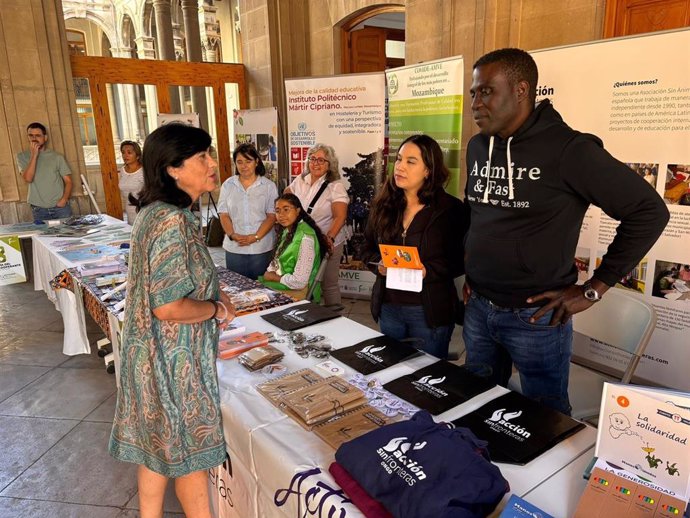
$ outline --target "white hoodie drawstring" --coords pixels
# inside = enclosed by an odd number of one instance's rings
[[[512,136],[507,139],[507,161],[509,189],[509,199],[513,201],[514,197],[513,172],[510,145],[513,138]],[[487,204],[489,201],[489,188],[491,172],[491,162],[494,144],[494,136],[491,136],[489,143],[487,170],[487,177],[486,186],[483,197],[482,202]]]
[[[487,167],[487,177],[486,186],[482,202],[487,204],[489,200],[488,196],[489,194],[489,184],[491,168],[491,160],[493,151],[494,141],[494,136],[490,137],[489,145]]]
[[[508,138],[507,145],[507,160],[509,188],[509,200],[513,200],[514,198],[513,176],[513,172],[511,154],[510,145],[513,138],[512,136]]]

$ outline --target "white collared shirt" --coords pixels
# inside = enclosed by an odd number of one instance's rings
[[[332,205],[333,202],[341,202],[349,205],[349,197],[344,185],[340,179],[329,183],[326,189],[317,201],[310,215],[324,234],[328,232],[333,222]],[[311,184],[311,173],[304,176],[299,176],[294,179],[289,188],[300,200],[305,211],[318,192],[326,177],[325,175],[318,179],[315,183]],[[345,225],[343,225],[334,241],[335,247],[346,240],[345,229]]]
[[[218,206],[218,212],[228,214],[232,222],[235,233],[242,235],[255,235],[268,214],[275,214],[275,200],[279,197],[276,185],[271,181],[262,176],[258,176],[254,183],[246,189],[240,183],[239,176],[235,175],[227,179],[221,187]],[[275,244],[275,233],[272,229],[259,241],[247,246],[240,246],[226,235],[223,242],[223,249],[231,253],[240,254],[261,254],[272,250]]]

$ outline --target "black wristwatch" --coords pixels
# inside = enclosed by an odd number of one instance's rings
[[[583,288],[583,294],[586,299],[592,302],[596,302],[601,300],[602,296],[593,288],[591,284],[591,280],[587,280],[582,286]]]

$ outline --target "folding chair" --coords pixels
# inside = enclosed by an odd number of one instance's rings
[[[574,354],[571,359],[569,385],[569,394],[573,417],[583,420],[589,420],[598,417],[604,381],[618,381],[626,384],[630,382],[650,339],[656,323],[656,314],[653,307],[621,289],[614,288],[607,291],[601,300],[587,310],[573,316],[573,328],[575,332],[603,343],[617,350],[622,358],[627,358],[627,364],[624,370],[620,370],[587,357]],[[516,372],[510,380],[509,387],[519,391],[519,376]]]
[[[321,281],[323,277],[330,254],[327,253],[323,258],[318,269],[315,277],[313,281],[309,287],[305,297],[305,300],[311,301],[313,298],[314,291]]]

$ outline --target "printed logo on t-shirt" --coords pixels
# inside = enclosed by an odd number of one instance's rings
[[[492,430],[501,433],[503,433],[521,442],[530,437],[531,433],[525,428],[518,424],[510,422],[512,420],[522,415],[522,410],[515,412],[506,412],[506,408],[501,408],[493,412],[492,416],[484,421]]]
[[[382,458],[381,465],[386,472],[392,475],[395,474],[404,480],[410,486],[414,486],[417,482],[427,478],[422,465],[413,459],[415,451],[423,449],[427,445],[426,441],[413,443],[406,437],[398,437],[392,439],[384,446],[376,450],[378,455]]]
[[[422,377],[418,380],[412,382],[412,384],[417,390],[428,393],[438,398],[445,397],[449,396],[447,392],[435,386],[441,384],[446,380],[446,376],[438,378],[432,378],[430,374]]]
[[[376,346],[372,344],[365,347],[359,351],[354,352],[356,357],[364,359],[374,362],[372,363],[382,363],[385,361],[382,357],[375,354],[374,353],[384,350],[387,346]]]
[[[308,310],[305,310],[293,309],[284,314],[283,317],[286,320],[291,320],[297,322],[302,323],[306,320],[304,318],[299,316],[300,315],[308,312]]]

